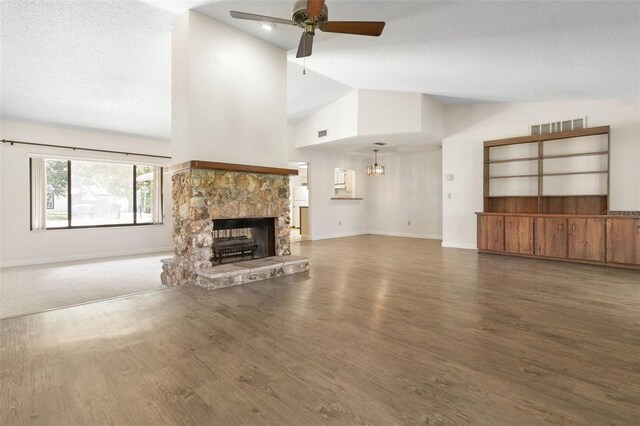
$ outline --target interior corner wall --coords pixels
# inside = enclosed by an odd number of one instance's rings
[[[475,212],[483,210],[483,141],[510,137],[527,135],[531,124],[559,121],[587,116],[587,127],[611,125],[610,178],[610,209],[615,210],[640,210],[640,119],[640,101],[582,101],[574,102],[507,103],[447,105],[445,109],[445,124],[446,136],[443,141],[443,175],[454,175],[452,182],[445,180],[443,184],[443,246],[476,249],[476,221]]]
[[[189,27],[190,13],[185,13],[176,20],[172,30],[172,43],[171,47],[172,63],[171,75],[172,85],[172,94],[171,98],[172,112],[172,129],[171,154],[174,164],[191,160],[195,160],[198,158],[190,158],[189,145],[190,138],[189,127],[189,102],[190,98],[189,91],[189,49],[188,45],[189,37]]]
[[[172,63],[172,75],[173,163],[191,160],[205,160],[219,162],[281,167],[287,167],[286,149],[287,127],[287,66],[286,51],[264,41],[197,13],[192,11],[178,19],[172,35],[173,52]]]
[[[110,160],[140,161],[149,162],[149,158],[83,151],[22,145],[0,144],[0,236],[0,267],[35,264],[167,251],[171,251],[170,179],[164,179],[164,224],[134,227],[118,227],[30,231],[29,153],[34,153]],[[120,151],[129,151],[166,156],[170,153],[170,144],[168,140],[154,139],[12,121],[2,121],[2,139]],[[153,162],[162,162],[160,158]]]
[[[302,148],[320,144],[336,140],[357,136],[358,132],[358,90],[354,89],[342,97],[309,117],[294,125],[289,125],[289,127],[295,127],[295,132],[293,136],[295,139],[294,147]],[[326,136],[319,137],[318,132],[322,130],[326,130]]]
[[[442,233],[442,164],[441,149],[412,153],[386,155],[379,157],[379,163],[385,166],[385,175],[381,177],[369,177],[370,216],[369,221],[370,234],[436,239],[441,239]]]
[[[423,94],[421,97],[421,113],[422,123],[421,125],[422,131],[439,139],[440,141],[445,135],[445,107],[443,104],[429,96]]]

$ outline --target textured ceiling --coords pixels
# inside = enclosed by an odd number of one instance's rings
[[[346,85],[359,88],[419,92],[435,95],[444,102],[536,101],[602,99],[640,99],[640,2],[594,1],[590,2],[552,1],[354,1],[327,0],[330,20],[385,20],[387,25],[382,36],[377,38],[321,34],[314,46],[313,56],[305,60],[307,68]],[[197,8],[201,12],[288,49],[294,49],[299,39],[299,29],[280,26],[266,35],[255,23],[229,19],[224,12],[231,7],[245,11],[287,17],[286,2],[263,1],[259,2],[222,2]],[[299,63],[294,50],[289,50],[289,60]],[[313,95],[314,89],[310,83],[308,90]]]
[[[330,19],[371,19],[388,21],[383,35],[379,38],[318,34],[312,57],[306,60],[307,75],[302,75],[300,62],[290,51],[289,84],[289,116],[296,121],[347,93],[352,87],[419,92],[435,95],[444,102],[573,100],[578,99],[638,99],[640,95],[640,2],[564,2],[352,1],[328,0]],[[301,31],[295,27],[279,26],[267,34],[257,23],[230,19],[228,13],[231,9],[289,17],[292,1],[127,0],[0,1],[2,116],[159,137],[170,137],[170,30],[176,17],[191,8],[289,50],[296,47]]]
[[[2,108],[3,117],[55,123],[167,138],[170,134],[170,34],[173,16],[165,11],[138,1],[2,1],[0,5],[2,46],[1,58]]]

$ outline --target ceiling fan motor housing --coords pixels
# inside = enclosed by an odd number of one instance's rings
[[[316,19],[310,18],[307,12],[307,0],[297,0],[294,4],[292,10],[292,21],[298,26],[307,29],[307,24],[313,22],[314,26],[321,27],[328,21],[328,9],[326,5],[323,5],[321,15]]]

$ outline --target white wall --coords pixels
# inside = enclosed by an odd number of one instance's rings
[[[444,106],[427,95],[416,93],[356,89],[296,125],[296,146],[300,148],[358,137],[376,137],[385,136],[392,139],[396,136],[421,134],[429,138],[425,143],[441,139],[444,134]],[[318,131],[327,130],[327,136],[318,137]]]
[[[443,181],[443,245],[450,247],[476,248],[476,219],[474,213],[483,209],[483,141],[488,140],[527,135],[531,124],[563,120],[587,116],[588,127],[611,125],[610,206],[612,210],[640,210],[640,103],[627,101],[586,101],[582,102],[556,102],[496,104],[450,105],[445,108],[445,122],[446,136],[443,142],[443,175],[454,174],[454,181]]]
[[[379,156],[379,163],[385,166],[385,175],[380,177],[369,177],[370,214],[369,219],[369,232],[374,234],[437,239],[442,237],[442,171],[441,150],[437,149],[409,154]]]
[[[177,21],[173,34],[173,83],[172,87],[173,145],[173,163],[191,160],[201,160],[266,166],[287,167],[286,149],[287,127],[286,92],[287,64],[284,50],[218,22],[194,12],[188,12]]]
[[[171,250],[170,182],[165,177],[164,203],[165,223],[161,225],[64,230],[30,231],[29,166],[28,153],[40,153],[88,158],[163,163],[162,159],[130,156],[21,145],[1,144],[0,167],[0,266],[12,266],[154,252]],[[170,151],[170,142],[166,140],[152,139],[11,121],[2,121],[1,138],[5,139],[68,146],[73,146],[168,156]]]
[[[354,90],[316,113],[296,125],[295,139],[297,147],[304,147],[336,140],[352,137],[358,135],[358,91]],[[318,137],[318,131],[327,130],[327,135],[323,137]]]
[[[355,90],[329,106],[294,126],[290,125],[290,147],[289,160],[309,161],[310,216],[312,239],[316,239],[369,233],[426,238],[440,239],[442,234],[442,180],[440,151],[384,156],[384,164],[389,172],[383,177],[366,176],[366,168],[371,160],[370,156],[336,155],[325,152],[313,151],[314,147],[323,143],[359,135],[388,134],[391,141],[398,135],[408,132],[416,134],[423,133],[425,138],[442,137],[444,125],[444,109],[441,104],[427,96],[419,94],[366,90]],[[331,200],[333,193],[333,173],[335,167],[356,170],[356,195],[364,200]],[[321,129],[328,129],[328,137],[318,138],[316,132]]]
[[[297,127],[293,125],[288,125],[288,137],[287,158],[292,161],[308,162],[309,216],[310,238],[314,240],[359,235],[368,233],[368,180],[366,174],[366,163],[359,156],[341,155],[296,148],[296,135]],[[335,167],[356,170],[356,195],[364,200],[330,200],[334,195],[334,171]]]
[[[367,206],[369,193],[366,172],[366,166],[359,157],[321,153],[312,153],[309,157],[308,179],[309,195],[310,233],[313,240],[364,234],[368,233],[368,211]],[[342,168],[356,171],[356,197],[360,197],[364,200],[331,200],[334,195],[334,168]]]
[[[191,154],[188,150],[188,146],[190,139],[190,125],[189,114],[190,110],[189,59],[189,34],[190,14],[186,13],[175,21],[172,31],[172,42],[171,46],[172,66],[172,94],[171,98],[172,106],[172,133],[171,153],[173,164],[191,160],[198,160],[198,158],[188,158]]]
[[[445,135],[445,106],[428,95],[421,95],[421,108],[422,112],[421,116],[422,120],[422,131],[438,139],[442,139]]]
[[[359,89],[358,94],[358,135],[375,135],[409,133],[416,133],[421,131],[422,112],[421,107],[422,95],[418,93],[408,93],[387,91],[367,90]]]

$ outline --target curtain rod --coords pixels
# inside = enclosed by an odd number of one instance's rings
[[[150,154],[144,154],[129,152],[97,149],[68,146],[48,144],[29,142],[10,140],[2,139],[1,142],[4,143],[8,143],[11,145],[17,144],[39,146],[59,148],[75,150],[79,150],[96,152],[129,155],[168,159],[173,158],[169,156],[154,155]]]

